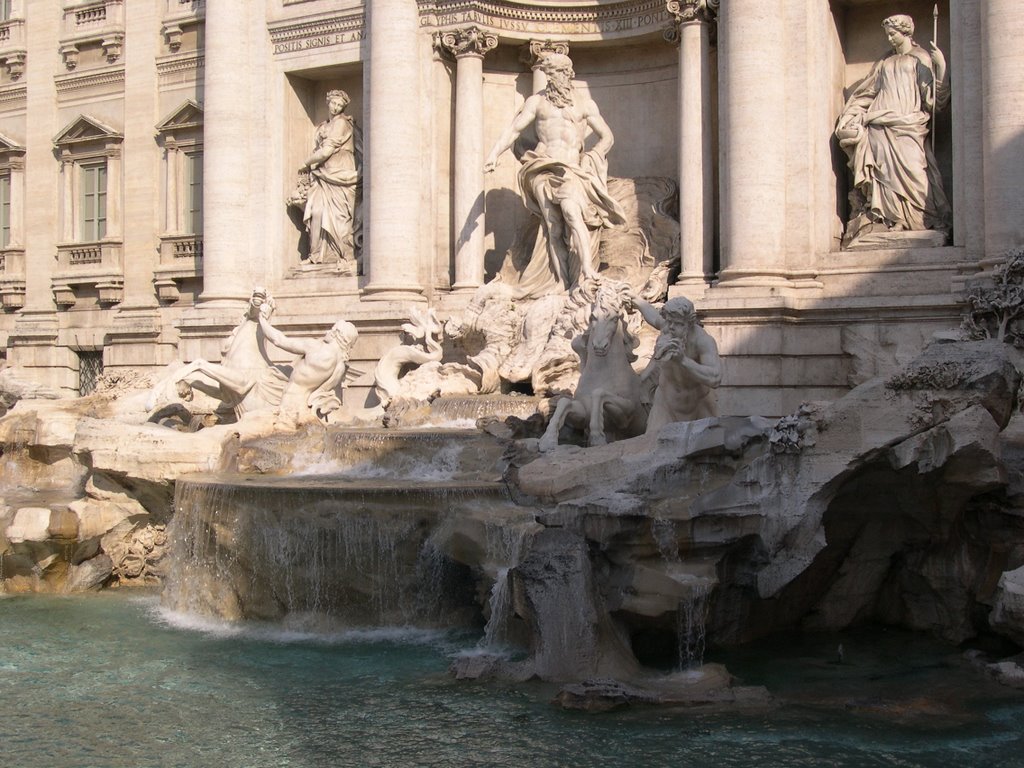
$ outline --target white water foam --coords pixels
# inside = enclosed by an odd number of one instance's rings
[[[255,622],[237,622],[175,611],[164,606],[158,605],[150,608],[151,618],[157,623],[169,628],[202,634],[215,639],[240,639],[285,645],[294,644],[337,645],[366,644],[385,644],[431,646],[455,652],[456,638],[450,630],[428,629],[407,626],[399,627],[372,627],[333,629],[311,629],[307,625],[309,618],[295,617],[281,625]]]
[[[327,461],[309,464],[301,472],[295,473],[293,477],[314,477],[328,475],[354,480],[366,480],[390,478],[408,480],[414,482],[441,482],[454,479],[458,473],[463,444],[454,443],[440,446],[428,459],[421,458],[409,459],[397,454],[383,463],[378,460],[361,462],[348,466],[342,466],[336,461]]]

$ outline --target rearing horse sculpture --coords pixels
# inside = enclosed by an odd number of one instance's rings
[[[637,341],[627,329],[624,297],[622,292],[609,286],[600,286],[594,297],[587,331],[573,340],[572,348],[580,357],[581,374],[573,396],[560,398],[539,445],[540,451],[549,451],[557,447],[559,432],[565,423],[587,430],[589,446],[604,445],[607,441],[606,430],[612,430],[625,437],[638,435],[644,432],[646,413],[641,403],[641,379],[631,366]]]

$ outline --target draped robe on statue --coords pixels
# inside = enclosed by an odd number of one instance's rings
[[[601,228],[626,224],[625,214],[618,202],[609,195],[607,189],[607,159],[594,149],[581,155],[581,165],[575,166],[529,150],[522,156],[518,179],[524,204],[536,217],[542,217],[543,201],[550,201],[559,207],[563,200],[575,198],[581,202],[585,221],[590,233],[591,252],[596,263]],[[577,282],[581,266],[569,245],[570,229],[565,227],[562,242],[553,243],[558,253],[558,263],[554,263],[548,247],[547,234],[542,226],[538,232],[530,260],[518,278],[517,291],[523,298],[566,292]]]
[[[881,223],[888,229],[917,231],[930,229],[949,231],[950,209],[935,158],[926,140],[931,117],[925,103],[932,100],[934,81],[931,58],[925,50],[915,44],[908,54],[893,53],[878,61],[871,73],[850,96],[839,120],[841,145],[849,155],[854,187],[862,199],[856,201],[848,232],[848,240],[873,223]],[[844,137],[841,130],[851,120],[864,126],[855,138]],[[934,99],[940,108],[948,102],[948,90],[940,84]]]
[[[311,172],[312,179],[304,214],[304,221],[307,227],[311,227],[315,211],[320,213],[321,236],[327,236],[322,252],[310,255],[313,262],[351,261],[355,259],[357,189],[360,179],[359,166],[362,152],[361,135],[353,120],[348,115],[340,114],[319,125],[315,139],[315,151],[330,150],[330,156]]]

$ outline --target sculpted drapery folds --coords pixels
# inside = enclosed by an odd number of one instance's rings
[[[580,278],[595,277],[597,272],[596,257],[600,228],[625,224],[625,216],[620,206],[607,192],[607,155],[613,143],[613,135],[594,102],[575,93],[572,85],[573,69],[570,57],[556,53],[543,56],[539,66],[547,76],[546,89],[529,97],[504,133],[498,139],[485,162],[485,171],[493,171],[499,155],[513,146],[522,133],[532,125],[535,129],[539,144],[524,154],[518,176],[524,205],[542,221],[541,239],[519,281],[519,288],[525,297],[569,290]],[[587,126],[594,132],[597,142],[591,151],[584,150]]]
[[[310,174],[310,182],[304,209],[303,220],[309,234],[309,259],[311,263],[341,263],[350,267],[353,274],[356,270],[356,239],[358,232],[357,210],[362,158],[361,134],[353,119],[343,112],[351,99],[344,90],[332,90],[326,95],[330,118],[318,126],[315,136],[313,151],[299,170]]]
[[[853,245],[864,235],[882,232],[935,230],[949,234],[950,209],[935,158],[927,140],[934,112],[947,104],[949,99],[945,59],[933,41],[926,50],[913,41],[914,24],[908,15],[895,15],[884,20],[883,27],[894,51],[875,64],[870,74],[851,94],[838,121],[836,132],[840,145],[848,155],[853,176],[852,209],[844,244]]]

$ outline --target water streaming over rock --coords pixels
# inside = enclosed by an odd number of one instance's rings
[[[677,616],[678,663],[679,670],[693,669],[701,666],[706,648],[706,622],[708,614],[710,587],[704,583],[695,583],[691,588],[689,597],[680,601]]]
[[[522,524],[515,525],[488,524],[486,528],[486,539],[489,558],[501,564],[497,571],[488,601],[488,617],[484,635],[479,644],[480,648],[492,651],[504,651],[517,642],[510,629],[513,617],[513,601],[508,577],[511,569],[519,564],[528,542],[534,531],[534,526]]]
[[[178,483],[175,504],[177,513],[171,531],[171,562],[164,600],[173,609],[231,618],[332,620],[349,626],[450,625],[473,620],[472,577],[430,542],[431,534],[444,518],[499,499],[504,489],[492,483],[452,484],[356,482],[342,478],[261,478],[237,476],[183,480]]]

